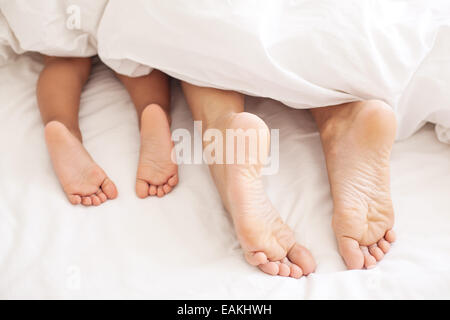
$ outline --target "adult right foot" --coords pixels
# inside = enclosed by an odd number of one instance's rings
[[[45,128],[45,136],[47,145],[54,169],[63,188],[70,202],[74,205],[81,204],[87,206],[97,206],[110,199],[116,198],[118,193],[116,187],[112,181],[107,177],[105,173],[94,161],[78,139],[61,123],[57,121],[50,121]]]
[[[295,278],[299,278],[303,275],[307,275],[315,270],[315,262],[309,251],[295,241],[293,232],[282,220],[279,214],[273,207],[264,190],[261,174],[262,164],[268,155],[270,140],[269,130],[263,121],[256,116],[248,113],[231,114],[227,119],[223,120],[217,129],[221,130],[225,134],[225,129],[243,129],[240,134],[245,134],[246,130],[253,129],[262,142],[257,145],[266,145],[263,150],[259,150],[260,154],[252,154],[247,147],[244,164],[214,164],[210,166],[211,173],[227,210],[232,216],[238,238],[244,251],[245,256],[248,263],[259,268],[264,272],[271,275],[289,276]]]
[[[380,261],[389,250],[391,245],[395,240],[395,233],[392,229],[394,224],[394,212],[390,192],[390,156],[395,137],[396,127],[396,121],[394,113],[389,106],[380,101],[373,100],[349,103],[344,105],[312,110],[318,121],[327,165],[328,173],[334,205],[333,226],[336,236],[340,252],[348,268],[353,269],[372,268]],[[326,121],[320,121],[320,114],[325,117]]]

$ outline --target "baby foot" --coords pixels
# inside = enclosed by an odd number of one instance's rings
[[[389,163],[391,150],[395,139],[396,125],[395,115],[388,105],[378,101],[354,102],[337,108],[344,108],[341,114],[331,118],[321,133],[326,159],[334,205],[333,228],[336,235],[339,249],[348,269],[373,268],[389,250],[390,245],[395,239],[395,234],[392,230],[394,222],[394,213],[390,193],[390,167]]]
[[[105,173],[93,160],[81,143],[62,123],[55,121],[50,121],[45,128],[45,135],[47,145],[54,169],[65,192],[69,200],[73,205],[82,204],[86,206],[97,206],[109,199],[115,199],[118,193],[114,183],[107,177]]]
[[[296,243],[293,232],[282,220],[279,214],[273,207],[264,190],[261,174],[261,163],[267,156],[270,139],[268,128],[262,120],[254,115],[246,113],[241,113],[233,115],[222,123],[223,128],[217,128],[225,132],[225,128],[232,129],[253,129],[260,134],[259,139],[264,139],[263,145],[268,146],[264,150],[260,150],[262,158],[256,159],[258,154],[251,154],[247,148],[244,164],[215,164],[210,167],[212,175],[227,210],[232,216],[238,238],[244,251],[245,257],[249,264],[257,266],[264,272],[271,275],[289,276],[295,278],[299,278],[303,275],[307,275],[315,270],[315,262],[308,250],[302,246]]]
[[[161,197],[169,193],[175,187],[178,182],[178,169],[177,164],[172,161],[171,154],[173,147],[173,142],[171,139],[171,135],[169,122],[165,113],[161,107],[155,104],[151,104],[144,109],[141,118],[141,145],[136,184],[136,192],[139,198],[145,198],[148,196],[156,196]]]

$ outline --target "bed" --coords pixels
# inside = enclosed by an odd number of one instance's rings
[[[69,205],[53,172],[43,137],[43,129],[35,98],[35,85],[42,63],[36,54],[24,54],[0,68],[0,299],[167,299],[359,299],[450,298],[450,146],[437,140],[433,125],[427,125],[410,138],[396,143],[392,155],[392,194],[395,208],[398,239],[387,256],[372,270],[347,271],[338,253],[331,225],[332,206],[320,141],[315,124],[307,111],[289,108],[274,100],[251,97],[246,98],[247,110],[262,117],[271,128],[280,128],[280,169],[278,174],[265,177],[267,191],[276,208],[295,232],[297,240],[310,249],[318,264],[316,272],[299,280],[268,276],[246,264],[235,236],[231,222],[221,204],[206,165],[180,165],[180,184],[171,194],[163,198],[138,199],[133,191],[139,147],[139,136],[136,116],[127,93],[108,68],[100,62],[95,64],[92,75],[82,95],[80,121],[86,148],[117,184],[120,197],[99,207],[87,208]],[[177,81],[173,80],[173,128],[187,128],[192,131],[192,119]]]

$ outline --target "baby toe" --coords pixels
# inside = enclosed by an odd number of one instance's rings
[[[82,197],[82,204],[85,206],[90,206],[92,205],[92,201],[90,197]]]
[[[100,190],[97,194],[98,197],[103,204],[106,200],[107,202],[107,196],[101,191]]]
[[[142,180],[139,180],[139,178],[136,182],[136,193],[138,197],[142,199],[146,198],[149,194],[149,186],[147,182]]]
[[[172,191],[172,187],[167,184],[166,183],[163,187],[163,192],[164,190],[165,194],[167,194]]]
[[[114,199],[116,198],[118,194],[117,189],[114,183],[108,178],[106,178],[103,183],[101,187],[102,191],[105,193],[109,200],[110,199]]]
[[[102,203],[99,197],[95,195],[93,195],[89,198],[91,198],[91,201],[94,206],[98,206]]]
[[[68,198],[70,203],[74,205],[77,205],[82,203],[82,198],[78,195],[69,195]]]
[[[171,177],[168,181],[169,186],[173,187],[177,185],[178,181],[178,174],[175,174],[175,175]]]
[[[165,194],[162,186],[158,186],[157,189],[157,196],[159,197],[163,197]]]

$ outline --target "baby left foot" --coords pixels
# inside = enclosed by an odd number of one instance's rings
[[[45,128],[45,136],[48,149],[55,171],[69,201],[74,205],[81,204],[85,206],[97,206],[103,203],[109,199],[115,199],[118,193],[115,185],[108,177],[102,169],[96,164],[82,144],[67,128],[65,125],[57,121],[50,121]]]
[[[177,164],[172,161],[171,155],[173,147],[169,123],[168,119],[164,111],[159,105],[151,104],[143,111],[141,119],[141,145],[136,184],[136,192],[139,198],[145,198],[148,196],[155,196],[162,197],[170,192],[175,187],[178,182],[178,169]]]

